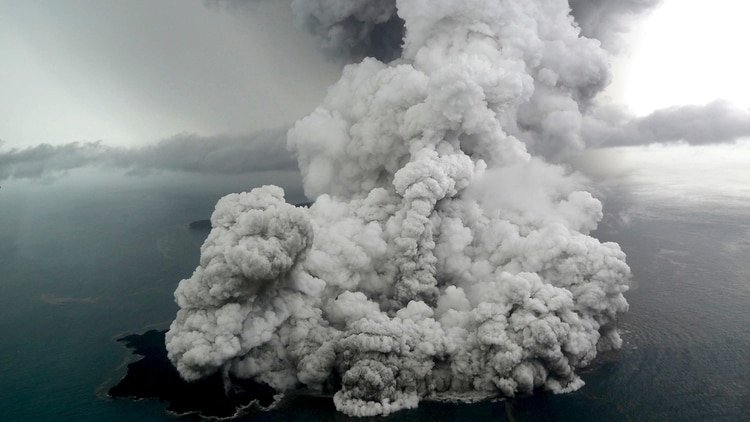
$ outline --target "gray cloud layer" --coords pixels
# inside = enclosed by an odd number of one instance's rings
[[[587,144],[591,147],[642,145],[654,143],[668,143],[682,141],[694,145],[711,144],[733,142],[741,138],[750,137],[750,110],[742,109],[724,101],[715,101],[706,105],[692,105],[676,106],[658,110],[644,117],[635,118],[618,107],[601,107],[584,117],[583,134]]]
[[[12,178],[44,178],[82,167],[95,166],[125,169],[137,173],[159,170],[221,174],[238,174],[259,171],[285,169],[296,169],[296,163],[285,148],[286,128],[260,131],[249,135],[220,135],[207,137],[190,134],[181,134],[141,148],[112,147],[100,142],[76,142],[60,145],[43,144],[23,149],[0,150],[0,180]]]
[[[45,178],[81,167],[94,166],[124,169],[134,173],[162,170],[217,174],[237,174],[268,170],[297,169],[297,163],[285,147],[287,129],[278,128],[247,135],[220,135],[207,137],[190,134],[180,134],[148,146],[137,148],[112,147],[100,142],[74,142],[61,145],[41,144],[33,147],[0,151],[0,180],[15,178]],[[582,136],[587,147],[635,146],[657,143],[687,142],[692,145],[730,143],[750,136],[750,112],[724,101],[716,101],[705,105],[690,105],[665,108],[640,118],[632,116],[622,108],[614,106],[598,107],[583,115]]]

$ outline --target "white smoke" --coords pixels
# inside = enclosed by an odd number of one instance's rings
[[[269,186],[221,199],[212,217],[213,229],[201,250],[201,262],[192,277],[181,282],[175,293],[180,309],[167,335],[167,351],[183,377],[192,380],[220,371],[264,382],[279,390],[333,388],[336,408],[349,415],[381,415],[417,405],[421,398],[469,393],[511,396],[544,388],[558,393],[576,390],[584,384],[575,371],[591,362],[598,351],[621,346],[615,320],[628,306],[624,296],[631,276],[622,250],[614,243],[602,243],[588,235],[602,217],[601,203],[583,190],[582,179],[529,153],[554,157],[582,146],[582,109],[608,82],[607,56],[597,40],[582,37],[565,0],[396,0],[396,9],[406,28],[402,57],[388,64],[372,58],[347,67],[322,104],[289,131],[288,142],[298,160],[307,195],[316,201],[308,210],[285,203],[281,189]],[[317,1],[318,7],[334,6],[341,2]]]

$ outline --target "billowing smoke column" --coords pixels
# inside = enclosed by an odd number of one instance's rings
[[[357,60],[369,56],[384,60],[392,60],[400,55],[404,28],[403,22],[396,13],[396,0],[292,0],[291,7],[296,16],[298,26],[305,28],[317,37],[321,49],[329,55],[347,60]]]
[[[582,37],[565,0],[397,0],[395,9],[406,27],[402,57],[388,64],[370,58],[348,67],[315,112],[297,122],[288,135],[289,146],[297,155],[307,195],[317,200],[308,210],[287,204],[280,188],[268,186],[221,198],[212,217],[213,230],[202,247],[200,265],[191,278],[182,281],[175,293],[180,309],[166,337],[169,356],[185,379],[193,380],[218,371],[263,382],[281,391],[298,388],[333,389],[336,408],[349,415],[380,415],[415,406],[424,397],[532,393],[536,388],[566,393],[584,385],[575,371],[591,362],[600,350],[621,346],[615,324],[617,315],[629,308],[624,296],[631,273],[617,244],[600,242],[588,235],[602,217],[601,203],[581,188],[582,181],[527,151],[553,157],[580,144],[581,107],[608,82],[606,55],[597,41]],[[363,7],[379,2],[356,2]]]

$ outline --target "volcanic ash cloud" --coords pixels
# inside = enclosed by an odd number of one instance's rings
[[[600,202],[581,189],[581,180],[531,153],[551,158],[581,144],[581,109],[608,81],[606,56],[598,41],[582,37],[570,14],[567,1],[398,0],[395,9],[406,27],[401,58],[387,64],[371,58],[348,66],[321,106],[290,129],[287,143],[298,159],[307,196],[317,199],[309,209],[288,205],[280,188],[268,186],[221,198],[212,217],[213,229],[201,249],[200,266],[174,292],[180,309],[166,337],[169,356],[185,379],[193,380],[218,371],[263,382],[281,391],[298,388],[333,389],[336,408],[349,415],[380,415],[416,406],[424,397],[474,394],[511,396],[540,389],[566,393],[584,385],[575,370],[589,364],[601,350],[621,346],[615,318],[629,307],[624,297],[631,274],[618,244],[600,242],[589,235],[603,215]]]

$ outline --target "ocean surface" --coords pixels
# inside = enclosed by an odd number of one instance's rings
[[[267,183],[281,176],[268,174],[253,179],[168,176],[124,176],[86,172],[50,182],[5,182],[0,193],[0,420],[124,420],[157,421],[175,419],[159,401],[110,399],[105,392],[121,378],[133,356],[117,339],[127,334],[166,328],[176,312],[172,294],[179,280],[192,274],[206,232],[188,229],[189,222],[208,218],[217,199],[224,194]],[[595,236],[620,243],[634,274],[634,287],[627,295],[631,310],[620,321],[625,344],[622,350],[603,355],[581,374],[587,386],[568,395],[538,394],[532,397],[471,404],[423,402],[418,409],[399,412],[390,417],[396,420],[605,420],[743,420],[750,416],[750,198],[713,196],[672,190],[667,186],[618,186],[603,190],[606,216]],[[289,396],[274,410],[252,417],[261,420],[344,420],[326,397]],[[287,194],[290,203],[303,199],[298,187]]]

